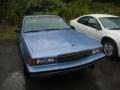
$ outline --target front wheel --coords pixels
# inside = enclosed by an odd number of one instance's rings
[[[103,52],[104,52],[106,56],[115,58],[118,57],[118,51],[116,43],[112,40],[105,40],[103,43]]]

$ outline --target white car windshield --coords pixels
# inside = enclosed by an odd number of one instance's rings
[[[24,32],[40,31],[49,30],[56,30],[67,29],[71,28],[65,23],[67,22],[63,22],[65,21],[58,16],[53,16],[55,15],[51,16],[53,15],[49,16],[37,16],[33,17],[35,16],[31,17],[28,17],[25,19],[23,28]]]
[[[120,18],[118,17],[105,17],[103,18],[99,18],[99,19],[104,27],[105,28],[112,30],[120,30]]]

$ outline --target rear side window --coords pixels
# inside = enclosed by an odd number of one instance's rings
[[[94,18],[90,16],[86,16],[81,18],[78,20],[78,23],[80,23],[93,28],[98,29],[102,29],[98,21]]]
[[[89,17],[87,16],[81,18],[76,22],[86,25],[88,25],[88,21]]]

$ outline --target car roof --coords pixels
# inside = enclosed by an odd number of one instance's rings
[[[50,16],[56,17],[60,17],[56,15],[27,15],[25,16],[24,17],[24,18],[35,17],[52,17]]]
[[[118,16],[106,14],[89,14],[84,16],[91,16],[96,18],[109,17],[118,17]]]

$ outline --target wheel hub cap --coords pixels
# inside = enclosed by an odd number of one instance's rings
[[[104,44],[104,52],[107,56],[111,56],[113,53],[113,45],[109,42],[108,42]]]

